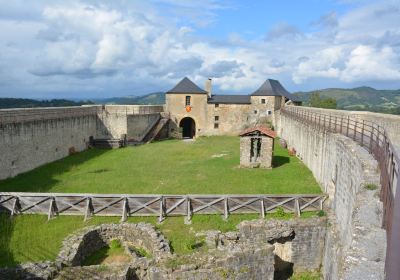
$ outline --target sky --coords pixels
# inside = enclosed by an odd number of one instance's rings
[[[228,0],[162,0],[120,1],[76,0],[63,1],[55,0],[0,0],[0,97],[55,98],[84,99],[143,94],[159,91],[168,91],[186,75],[202,88],[207,78],[213,78],[213,92],[223,94],[248,94],[254,91],[268,78],[277,79],[291,92],[315,90],[320,88],[369,86],[381,89],[400,89],[400,0],[365,1],[361,0],[270,0],[250,1]]]

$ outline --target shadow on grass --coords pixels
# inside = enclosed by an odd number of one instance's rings
[[[87,257],[84,261],[82,265],[84,266],[97,265],[101,264],[109,255],[110,246],[105,246],[96,251]]]
[[[68,156],[64,158],[44,165],[22,174],[20,174],[15,177],[0,181],[0,191],[15,192],[46,192],[52,189],[59,181],[55,177],[66,172],[87,161],[102,155],[111,150],[97,149],[91,149]],[[93,173],[101,173],[111,171],[107,169],[100,170],[94,170]]]
[[[290,162],[290,158],[287,156],[273,156],[273,158],[272,163],[274,168],[279,167],[283,165],[288,164]]]
[[[14,228],[14,222],[9,213],[8,213],[0,208],[0,221],[0,262],[1,266],[15,266],[16,264],[13,254],[10,248],[10,243]]]

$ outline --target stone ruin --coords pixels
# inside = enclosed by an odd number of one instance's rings
[[[323,253],[326,224],[326,218],[321,218],[299,219],[286,221],[272,220],[262,220],[244,221],[237,226],[238,231],[232,232],[208,231],[197,233],[196,238],[202,240],[204,249],[193,253],[185,258],[185,262],[179,261],[180,256],[172,254],[168,240],[150,224],[143,223],[135,224],[124,223],[120,224],[106,224],[84,228],[66,238],[55,262],[32,263],[22,265],[17,268],[0,269],[0,279],[56,279],[60,280],[79,279],[142,279],[151,280],[206,279],[210,280],[235,279],[286,279],[294,271],[299,272],[319,269]],[[105,246],[113,239],[119,239],[127,251],[132,257],[130,263],[109,266],[105,265],[97,265],[83,266],[85,259],[93,253]],[[145,249],[151,256],[143,257],[128,249],[127,244],[132,244],[136,247]]]

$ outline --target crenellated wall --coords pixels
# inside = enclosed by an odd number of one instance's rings
[[[65,157],[71,153],[83,151],[88,148],[90,137],[99,138],[119,138],[126,133],[129,138],[141,137],[148,127],[154,124],[163,110],[163,106],[123,105],[113,105],[101,106],[94,106],[49,108],[17,109],[0,110],[0,180],[31,170],[42,165]]]
[[[329,220],[330,226],[327,232],[324,258],[323,263],[323,273],[324,279],[384,279],[384,263],[386,252],[386,232],[381,228],[382,218],[382,204],[379,200],[379,170],[377,163],[368,152],[351,139],[339,134],[328,133],[296,120],[282,113],[280,120],[279,132],[281,137],[287,141],[289,147],[294,147],[298,156],[310,169],[321,186],[323,191],[330,195],[327,203],[330,207]],[[368,184],[374,184],[378,186],[377,190],[368,190],[364,187]],[[387,120],[385,114],[383,119],[374,118],[373,120],[383,123]],[[322,113],[330,114],[322,109],[317,109]],[[316,110],[314,109],[302,108],[306,110]],[[340,111],[335,113],[340,115]],[[360,114],[365,116],[369,114]]]

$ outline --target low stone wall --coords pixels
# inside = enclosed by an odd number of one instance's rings
[[[131,242],[135,247],[143,248],[147,251],[152,254],[153,258],[158,261],[169,256],[170,256],[170,250],[169,243],[160,232],[156,231],[152,225],[144,223],[134,224],[122,223],[124,224],[105,224],[98,226],[84,228],[83,230],[74,234],[63,241],[63,246],[56,260],[56,263],[60,263],[66,266],[80,266],[89,255],[105,246],[113,239],[118,239],[123,242]]]
[[[323,189],[329,196],[327,203],[330,207],[329,216],[330,227],[328,227],[323,265],[323,274],[326,279],[384,279],[384,266],[386,243],[386,232],[381,228],[382,214],[382,204],[379,200],[379,172],[377,163],[367,151],[345,136],[321,131],[281,114],[280,137],[284,138],[290,147],[294,147],[297,152],[297,156],[308,166]],[[374,184],[378,186],[377,190],[366,190],[366,184]]]
[[[288,221],[270,220],[257,220],[241,222],[238,226],[238,231],[223,233],[216,231],[210,231],[199,233],[198,238],[204,238],[206,248],[185,257],[185,262],[180,261],[181,265],[174,267],[169,265],[181,257],[171,254],[167,239],[151,225],[143,223],[135,224],[107,224],[89,227],[79,230],[65,239],[61,250],[55,262],[47,262],[39,264],[27,264],[16,268],[0,269],[0,279],[119,279],[168,280],[189,279],[194,280],[263,279],[272,280],[281,274],[280,269],[287,269],[281,263],[290,263],[295,272],[307,270],[317,270],[321,262],[326,223],[326,218],[314,218],[310,219],[297,219]],[[81,266],[86,257],[109,243],[113,239],[119,239],[124,244],[132,244],[136,247],[141,247],[148,251],[153,257],[147,258],[136,256],[127,265],[107,266],[101,265]]]

